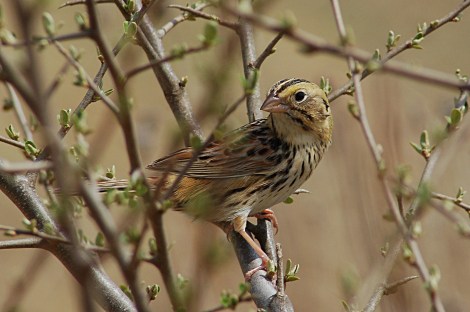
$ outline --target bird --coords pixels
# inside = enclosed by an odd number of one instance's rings
[[[191,147],[181,149],[148,165],[147,169],[165,177],[164,187],[170,185],[182,174],[179,183],[173,190],[169,198],[175,210],[180,210],[194,217],[214,223],[227,225],[245,239],[263,261],[261,267],[265,267],[270,259],[245,230],[248,217],[269,218],[277,230],[277,220],[270,207],[284,201],[310,177],[330,145],[332,140],[333,121],[330,106],[325,92],[317,85],[304,79],[293,78],[280,80],[271,87],[260,109],[270,114],[266,118],[258,119],[226,134],[221,138],[208,143],[202,151]],[[190,160],[192,164],[188,167]]]

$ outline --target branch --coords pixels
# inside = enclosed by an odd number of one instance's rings
[[[306,53],[321,52],[341,57],[350,57],[365,64],[372,60],[372,54],[366,51],[353,47],[342,47],[332,44],[327,43],[326,41],[300,29],[294,27],[267,17],[256,14],[243,12],[232,7],[222,4],[223,8],[234,15],[242,17],[263,28],[271,31],[277,33],[283,32],[288,37],[304,45]],[[470,90],[470,84],[460,81],[453,76],[439,71],[422,68],[416,69],[405,63],[394,60],[388,60],[385,62],[381,61],[376,64],[378,68],[374,72],[380,69],[384,71],[417,80],[437,84],[442,86]],[[332,101],[346,92],[344,91],[350,88],[342,89],[342,93],[336,92],[330,93],[329,100]],[[459,6],[459,13],[470,5],[470,0],[466,0],[463,6]]]
[[[43,241],[45,245],[40,246],[49,251],[55,255],[72,274],[83,287],[90,287],[93,292],[94,298],[106,309],[113,311],[122,311],[123,309],[129,311],[135,311],[134,305],[129,299],[111,279],[104,273],[99,265],[95,263],[87,267],[88,271],[84,271],[84,264],[81,259],[74,256],[76,250],[69,244],[55,243],[53,244]],[[29,220],[35,219],[39,230],[43,230],[45,226],[59,234],[58,226],[50,214],[49,210],[44,206],[41,199],[30,185],[28,180],[25,176],[19,175],[12,175],[0,172],[0,188],[13,202]],[[31,244],[36,242],[31,238]],[[83,272],[87,272],[86,279]],[[4,241],[3,245],[9,244]],[[27,244],[26,239],[23,243]],[[18,244],[22,243],[17,241]]]
[[[242,56],[245,79],[249,82],[254,82],[251,92],[247,95],[247,112],[249,121],[252,122],[257,119],[262,118],[262,113],[260,109],[262,103],[261,100],[259,81],[257,78],[257,69],[252,66],[257,60],[253,26],[249,21],[240,16],[239,25],[237,31],[240,41]],[[245,3],[248,5],[249,1]]]
[[[278,33],[275,38],[270,42],[252,65],[255,69],[260,69],[261,66],[267,57],[274,53],[275,51],[274,47],[280,40],[284,35],[284,33]]]
[[[239,24],[235,22],[232,22],[223,20],[217,16],[212,14],[204,13],[206,12],[201,11],[204,7],[200,6],[197,10],[192,8],[179,5],[170,5],[167,7],[172,8],[176,8],[184,12],[190,13],[190,16],[193,16],[216,22],[220,25],[236,31],[238,30]],[[188,18],[187,15],[183,15],[176,21],[182,21]],[[165,34],[170,30],[164,27],[160,30],[165,31],[164,34]],[[172,24],[174,23],[172,20]]]
[[[14,89],[10,83],[5,83],[6,86],[9,94],[10,99],[13,105],[17,118],[19,121],[24,134],[26,139],[31,141],[34,139],[33,138],[28,122],[26,118],[20,102],[16,93]]]
[[[367,143],[374,158],[379,174],[379,179],[384,190],[389,207],[394,217],[397,226],[414,255],[415,259],[414,264],[418,271],[425,285],[431,285],[429,269],[427,267],[416,240],[414,236],[409,234],[409,230],[400,212],[400,209],[395,201],[393,192],[384,176],[383,172],[385,168],[385,164],[369,125],[365,110],[364,98],[362,92],[361,82],[360,74],[352,57],[348,57],[348,66],[352,74],[352,78],[354,85],[354,94],[357,102],[359,114],[358,118]],[[345,45],[348,44],[346,32],[341,14],[338,0],[331,0],[335,18],[342,41]],[[438,312],[443,312],[444,308],[440,298],[437,293],[437,289],[429,287],[428,291],[433,308]]]
[[[395,293],[399,287],[414,279],[418,278],[418,276],[409,276],[397,281],[390,284],[382,283],[376,288],[367,305],[361,312],[372,312],[376,310],[383,296]]]
[[[4,142],[5,143],[19,148],[24,150],[25,146],[24,143],[22,143],[18,141],[5,137],[0,135],[0,142]]]
[[[276,288],[267,276],[267,272],[263,270],[260,270],[253,274],[250,280],[250,292],[255,303],[258,309],[264,309],[268,311],[280,311],[284,312],[289,311],[293,311],[293,307],[292,304],[287,296],[280,297],[276,296],[278,292]],[[262,262],[246,241],[237,233],[231,231],[229,236],[241,267],[243,273],[247,272],[259,266]]]
[[[38,237],[31,237],[29,238],[15,239],[0,241],[0,250],[3,249],[14,249],[33,248],[41,248],[44,242],[44,240]]]
[[[432,197],[440,200],[449,201],[462,208],[468,213],[470,213],[470,205],[462,202],[461,199],[460,199],[442,194],[436,192],[432,192]]]
[[[167,101],[182,131],[186,145],[189,145],[189,138],[190,134],[200,138],[203,136],[200,127],[195,120],[193,114],[189,97],[183,84],[182,84],[169,63],[165,62],[153,67],[154,73],[159,83]],[[162,34],[164,35],[165,31],[160,32],[154,28],[149,18],[145,15],[140,25],[140,28],[137,34],[137,38],[141,46],[147,55],[150,62],[157,62],[165,57],[165,53],[162,41]],[[206,6],[205,4],[200,4],[195,9],[200,10]],[[179,20],[185,20],[188,19],[183,14]]]

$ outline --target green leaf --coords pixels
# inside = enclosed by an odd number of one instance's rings
[[[0,41],[5,44],[15,44],[17,41],[15,34],[9,30],[5,28],[0,28]]]
[[[376,49],[373,54],[372,59],[373,60],[377,62],[379,62],[381,60],[381,56],[380,51],[379,49]]]
[[[290,259],[288,259],[286,264],[285,275],[285,281],[287,282],[291,282],[296,281],[300,279],[301,278],[297,275],[300,267],[299,264],[293,265],[292,260]]]
[[[87,86],[86,76],[82,68],[81,67],[79,68],[74,73],[74,79],[73,84],[76,86]]]
[[[213,21],[209,21],[205,26],[202,35],[199,35],[199,39],[204,45],[209,46],[210,46],[216,43],[217,39],[218,30],[218,26],[217,22]]]
[[[106,172],[105,176],[110,179],[114,179],[115,178],[116,168],[114,164],[111,168],[107,168],[106,171]]]
[[[468,82],[469,79],[468,75],[466,75],[462,74],[460,69],[458,67],[455,72],[456,77],[461,81],[464,82]]]
[[[138,28],[136,23],[134,22],[130,22],[129,24],[128,22],[126,36],[129,38],[134,38],[137,32]]]
[[[148,240],[149,254],[152,256],[156,256],[157,252],[157,245],[156,240],[155,238],[151,238]]]
[[[25,143],[25,144],[24,148],[28,156],[33,157],[37,157],[35,156],[39,155],[40,151],[36,146],[34,142],[29,140],[28,139]]]
[[[257,83],[259,78],[259,71],[256,69],[250,70],[248,78],[243,77],[242,80],[242,85],[246,94],[251,94],[256,86]]]
[[[424,24],[418,24],[417,29],[418,33],[424,33],[427,29],[428,27],[426,22],[422,23]]]
[[[78,26],[80,31],[85,31],[89,29],[89,22],[87,17],[81,13],[79,12],[77,12],[74,17],[75,20]]]
[[[194,135],[190,137],[190,145],[193,149],[198,150],[202,147],[202,139],[197,136]]]
[[[130,288],[128,287],[130,286],[124,285],[120,285],[120,288],[129,299],[133,300],[133,296]]]
[[[281,26],[284,30],[288,30],[294,27],[297,23],[297,19],[295,15],[292,11],[286,11],[281,18],[281,21],[280,19]]]
[[[389,51],[396,46],[401,36],[400,35],[396,35],[391,29],[388,34],[386,46],[388,52]]]
[[[423,231],[422,227],[422,223],[419,221],[415,221],[412,227],[411,231],[414,238],[416,238],[420,237]]]
[[[422,49],[422,46],[421,48],[420,44],[424,38],[424,34],[422,32],[418,32],[412,40],[411,43],[411,47],[415,49]]]
[[[422,148],[428,148],[430,144],[429,143],[429,139],[428,132],[425,130],[423,130],[420,137],[420,143]]]
[[[71,45],[69,48],[69,53],[71,56],[75,61],[79,61],[82,56],[82,52],[77,49],[74,45]]]
[[[458,194],[457,192],[456,198],[456,202],[459,203],[463,201],[463,198],[466,192],[462,187],[459,187]]]
[[[104,247],[105,243],[105,238],[102,232],[98,232],[95,239],[95,245],[99,247]]]
[[[185,278],[179,273],[178,272],[176,281],[177,287],[181,290],[183,290],[188,284],[189,282],[190,281]]]
[[[247,283],[240,283],[239,286],[239,290],[240,294],[239,296],[241,297],[247,293],[248,293],[250,289],[250,285]]]
[[[59,113],[57,117],[58,121],[60,126],[67,129],[71,127],[71,118],[72,110],[70,109],[62,109]]]
[[[291,204],[295,201],[294,200],[290,195],[289,197],[287,197],[284,201],[285,204]]]
[[[155,284],[151,285],[149,285],[146,287],[146,291],[148,296],[148,299],[151,301],[155,300],[161,289],[161,288],[159,285]]]
[[[42,21],[44,29],[49,36],[51,37],[55,35],[56,31],[55,21],[54,20],[51,14],[47,12],[44,12],[42,15]]]
[[[10,124],[5,130],[9,138],[13,140],[18,141],[20,134],[14,128],[12,124]]]
[[[463,115],[460,109],[454,108],[451,112],[450,117],[451,123],[452,125],[456,125],[459,124],[463,117]]]
[[[352,310],[349,305],[346,301],[342,300],[342,305],[345,311],[348,312],[352,312]]]
[[[441,274],[439,269],[437,265],[434,265],[429,268],[429,280],[426,284],[425,282],[425,288],[430,292],[435,292],[438,288],[438,284],[441,278]]]
[[[176,45],[172,47],[172,48],[170,51],[170,55],[177,58],[182,58],[186,53],[188,49],[188,47],[186,43],[180,43]]]
[[[352,100],[347,103],[348,110],[354,118],[359,120],[360,116],[360,114],[359,109],[357,104],[354,100]]]
[[[12,109],[14,107],[12,99],[8,98],[5,98],[3,101],[3,109],[4,111],[8,111]]]
[[[128,13],[133,14],[136,10],[136,4],[134,0],[128,0],[126,4],[125,5],[126,10]]]
[[[327,95],[332,91],[332,87],[330,83],[329,78],[325,78],[323,75],[320,80],[320,87]]]
[[[74,114],[72,118],[75,129],[78,133],[85,135],[89,134],[91,131],[87,123],[87,116],[85,111],[84,110],[80,110],[75,114]]]
[[[405,261],[406,261],[410,264],[414,264],[415,262],[415,258],[413,253],[410,248],[407,244],[403,244],[402,249],[403,253],[403,257]]]

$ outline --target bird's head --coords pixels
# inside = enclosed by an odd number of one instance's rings
[[[322,141],[327,142],[331,141],[332,128],[333,124],[330,107],[326,95],[322,89],[315,84],[303,79],[292,78],[278,81],[270,90],[266,99],[260,109],[272,114],[269,117],[272,125],[281,137],[290,137],[292,140],[297,141],[296,137],[311,136]]]

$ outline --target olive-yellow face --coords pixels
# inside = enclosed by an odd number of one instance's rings
[[[314,136],[321,136],[321,139],[331,140],[332,119],[330,109],[326,95],[317,85],[305,80],[297,79],[289,79],[281,82],[272,87],[265,102],[261,108],[262,109],[273,114],[273,118],[276,119],[279,127],[285,128],[285,131],[289,131],[289,123],[292,129],[296,129],[300,128],[304,131],[310,132]]]

